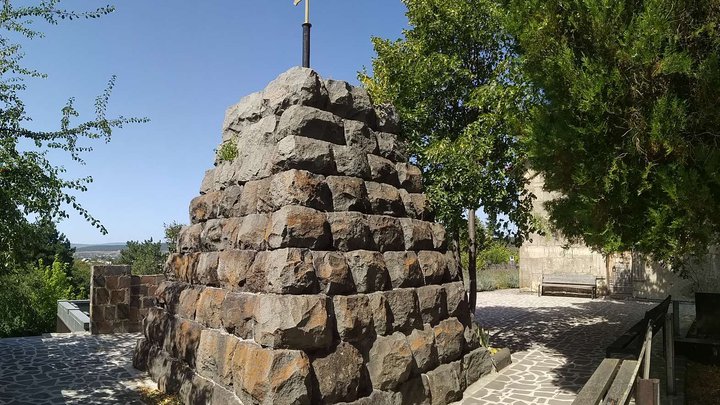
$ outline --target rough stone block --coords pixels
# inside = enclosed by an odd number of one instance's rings
[[[193,224],[211,219],[217,218],[220,210],[220,204],[222,192],[218,191],[213,191],[194,198],[190,204],[190,219]]]
[[[236,395],[245,403],[260,404],[309,404],[311,400],[311,390],[310,386],[311,376],[310,362],[305,352],[294,350],[270,350],[249,342],[239,342],[235,350],[232,363],[233,373],[233,384]]]
[[[214,251],[223,250],[226,248],[230,248],[224,243],[223,234],[223,228],[225,224],[225,219],[211,219],[206,221],[200,236],[200,247],[202,251]]]
[[[179,295],[179,300],[177,308],[177,315],[183,318],[190,319],[195,319],[197,303],[203,288],[189,286],[189,287],[182,290]]]
[[[243,185],[243,189],[236,204],[233,205],[234,209],[232,210],[239,216],[244,216],[258,213],[258,197],[264,192],[269,192],[269,187],[263,187],[263,183],[268,181],[263,182],[255,180],[257,181],[249,181]]]
[[[430,225],[432,230],[432,234],[433,244],[434,249],[440,251],[447,251],[447,236],[445,228],[442,224],[436,223],[431,223]]]
[[[229,187],[236,184],[268,177],[271,173],[272,165],[271,166],[272,158],[275,152],[275,146],[273,142],[253,136],[238,139],[236,148],[238,152],[237,158],[232,162],[231,171],[229,171],[228,180],[217,186],[222,189]],[[223,173],[226,171],[216,172],[216,181],[218,177],[218,173]],[[217,166],[220,167],[223,163]],[[268,117],[272,119],[275,117]]]
[[[209,327],[214,328],[222,328],[222,305],[227,293],[226,290],[208,287],[203,289],[197,302],[197,307],[195,317],[196,321]]]
[[[244,185],[231,185],[221,192],[219,198],[218,217],[228,218],[235,217],[241,217],[255,212],[256,211],[248,212],[243,210],[240,203],[243,195],[244,189]]]
[[[385,262],[390,277],[392,288],[418,287],[422,286],[424,278],[415,252],[399,251],[390,251],[383,254]]]
[[[368,199],[368,195],[365,183],[361,178],[341,176],[328,176],[325,180],[330,190],[332,197],[333,211],[357,211],[365,213],[370,212],[370,203]]]
[[[370,168],[367,155],[362,151],[351,147],[340,145],[333,145],[333,152],[337,173],[341,175],[367,179],[371,179],[371,168]]]
[[[275,209],[271,195],[270,189],[271,187],[271,181],[274,176],[272,176],[246,183],[245,186],[248,190],[254,188],[256,208],[254,212],[263,213],[273,212]]]
[[[478,348],[465,355],[462,361],[462,368],[465,380],[465,385],[469,386],[492,371],[493,365],[490,353],[484,348]]]
[[[449,364],[443,364],[426,374],[428,381],[428,386],[431,393],[431,405],[446,405],[461,399],[463,393],[465,380],[462,375],[462,365],[460,360]]]
[[[322,211],[332,211],[332,198],[328,187],[323,180],[322,176],[315,175],[306,171],[294,170],[284,171],[273,176],[270,182],[270,198],[272,202],[273,211],[288,205],[298,205],[313,208]]]
[[[308,207],[292,206],[286,206],[272,214],[271,220],[266,231],[268,246],[273,249],[289,247],[309,248],[315,250],[321,250],[329,248],[332,242],[332,237],[329,224],[326,219],[326,214]]]
[[[419,405],[431,405],[431,397],[430,388],[428,383],[428,379],[426,375],[418,375],[418,376],[411,378],[400,386],[398,392],[399,399],[395,403]]]
[[[373,182],[366,182],[366,187],[372,213],[380,215],[389,215],[399,217],[405,215],[405,209],[399,193],[398,189],[388,184]]]
[[[262,117],[263,114],[266,109],[266,105],[263,99],[262,93],[256,92],[243,97],[238,103],[230,107],[226,110],[223,125],[223,132],[230,130],[238,132],[242,129],[242,125],[247,121],[255,121]]]
[[[469,326],[465,326],[464,336],[465,338],[465,348],[468,350],[475,350],[481,346],[480,334],[481,330],[477,323],[471,321]]]
[[[418,297],[420,311],[423,322],[434,326],[441,320],[447,318],[447,297],[444,289],[442,286],[434,285],[428,285],[415,290]]]
[[[163,281],[159,285],[155,293],[155,296],[159,305],[164,307],[170,313],[176,313],[178,305],[180,301],[180,296],[183,290],[189,286],[185,284],[177,282]]]
[[[254,325],[254,315],[257,302],[257,295],[249,293],[228,293],[223,301],[221,309],[223,326],[228,333],[233,334],[244,339],[251,339]]]
[[[328,110],[341,117],[356,120],[375,123],[375,113],[367,91],[363,88],[349,85],[347,82],[329,79],[324,82],[328,92]]]
[[[368,357],[367,368],[373,388],[379,390],[394,390],[401,384],[407,380],[412,372],[413,362],[412,352],[404,334],[397,332],[389,336],[378,336],[369,352]]]
[[[386,298],[383,292],[376,292],[378,293],[367,294],[369,306],[373,321],[373,326],[377,335],[385,335],[392,332],[392,319],[389,306]]]
[[[377,130],[392,133],[398,133],[400,129],[399,120],[399,115],[396,109],[393,105],[389,104],[378,104],[374,106],[377,118]]]
[[[333,249],[340,251],[346,251],[372,248],[373,242],[365,215],[357,212],[332,212],[327,214],[327,219],[331,230],[333,242]]]
[[[429,222],[407,218],[400,218],[400,222],[402,227],[405,240],[405,246],[406,250],[420,251],[421,250],[433,250],[432,228]]]
[[[175,324],[174,333],[166,336],[173,338],[174,344],[172,352],[173,356],[184,361],[189,366],[193,368],[195,367],[196,354],[200,339],[201,332],[203,329],[200,324],[184,319],[176,319],[174,323]]]
[[[401,188],[399,191],[400,196],[406,212],[409,218],[425,220],[432,220],[433,216],[429,203],[424,194],[412,193],[408,193],[407,190]]]
[[[270,221],[267,214],[250,214],[242,219],[240,224],[237,229],[237,241],[235,245],[236,249],[255,250],[262,250],[266,248],[267,244],[265,236],[267,226]]]
[[[180,377],[182,381],[178,396],[183,403],[188,404],[205,404],[214,403],[212,397],[215,384],[211,381],[205,379],[197,375],[190,372],[186,372]]]
[[[193,277],[201,284],[217,287],[219,285],[218,278],[218,260],[219,256],[218,252],[203,252],[198,255],[197,268],[195,273],[196,277]]]
[[[390,280],[382,253],[365,250],[356,250],[345,253],[346,261],[350,269],[356,289],[356,291],[363,293],[386,290],[390,287]]]
[[[409,333],[414,329],[422,328],[422,319],[419,312],[419,305],[415,290],[411,288],[404,288],[383,292],[389,307],[392,320],[392,327],[393,331],[400,331],[405,333]]]
[[[364,122],[352,120],[344,120],[344,131],[346,144],[348,146],[369,154],[378,154],[378,149],[375,133]]]
[[[325,348],[331,343],[333,326],[329,318],[327,300],[326,296],[259,295],[256,307],[254,334],[255,340],[261,345],[272,348],[317,349]]]
[[[364,369],[363,358],[360,352],[352,345],[346,342],[341,342],[332,352],[323,356],[319,356],[312,359],[311,365],[318,382],[319,392],[321,399],[324,403],[335,403],[341,401],[351,401],[356,399],[360,390],[364,373]]]
[[[311,255],[307,250],[296,248],[286,248],[276,250],[258,252],[253,263],[247,282],[247,289],[254,292],[267,292],[281,294],[310,294],[317,293],[319,289]]]
[[[219,284],[225,288],[236,291],[244,289],[246,282],[250,275],[250,270],[255,258],[256,252],[252,250],[227,250],[229,251],[219,252],[218,254],[217,277]]]
[[[178,248],[180,253],[188,253],[198,251],[200,250],[200,235],[203,229],[203,224],[200,223],[189,226],[186,226],[181,229],[178,236]]]
[[[326,251],[315,251],[310,253],[312,254],[315,271],[320,287],[320,292],[329,295],[348,294],[356,291],[351,271],[342,252]]]
[[[376,132],[376,136],[380,155],[394,162],[407,162],[408,159],[406,149],[404,143],[400,141],[397,136],[391,133],[383,132]]]
[[[286,136],[301,136],[339,144],[344,144],[345,140],[342,120],[330,112],[325,111],[312,107],[298,105],[294,105],[287,108],[282,114],[276,132],[279,139]]]
[[[367,158],[370,170],[370,179],[376,182],[389,184],[395,187],[399,187],[400,183],[398,177],[398,173],[394,163],[389,160],[379,156],[368,153]]]
[[[449,277],[452,282],[456,281],[461,280],[462,276],[461,273],[461,269],[457,259],[456,259],[455,255],[452,251],[448,251],[445,253],[445,257],[448,268]]]
[[[331,143],[310,138],[295,136],[287,136],[278,142],[275,153],[272,159],[273,173],[291,169],[306,170],[315,174],[332,175],[337,172]]]
[[[449,274],[446,256],[442,253],[434,251],[419,251],[417,254],[421,269],[424,276],[425,284],[439,284],[449,280]]]
[[[396,163],[396,169],[400,187],[401,187],[411,193],[422,193],[423,189],[422,184],[422,171],[416,166],[405,163]]]
[[[385,215],[367,215],[369,229],[372,236],[375,248],[381,252],[394,251],[400,251],[404,250],[404,237],[401,224],[399,219]]]
[[[435,335],[435,341],[440,363],[447,363],[459,359],[463,353],[465,340],[464,337],[464,325],[456,318],[449,318],[440,322],[433,328]]]
[[[435,341],[433,328],[429,324],[425,324],[423,329],[415,329],[407,338],[408,343],[411,350],[417,371],[424,372],[435,368],[438,364],[438,354],[435,345]]]
[[[333,297],[333,304],[337,330],[340,338],[344,341],[357,341],[365,339],[374,332],[373,312],[370,303],[370,299],[368,295],[360,294],[361,295],[339,296]]]
[[[446,292],[447,300],[447,311],[449,316],[452,316],[457,318],[466,324],[470,317],[471,312],[469,308],[465,291],[462,281],[449,283],[443,285]]]
[[[265,88],[262,93],[262,97],[266,105],[276,114],[284,110],[292,105],[304,105],[319,108],[324,108],[328,101],[328,92],[318,74],[312,69],[300,67],[294,67],[280,75]]]
[[[214,179],[214,169],[206,170],[201,183],[199,192],[201,194],[205,194],[213,191]]]
[[[238,343],[237,339],[229,335],[223,334],[219,331],[211,329],[206,329],[201,332],[198,349],[197,364],[197,373],[201,376],[214,381],[225,386],[231,386],[233,381],[232,378],[232,361],[235,350]]]

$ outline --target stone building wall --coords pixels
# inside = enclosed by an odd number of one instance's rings
[[[465,388],[493,368],[488,351],[480,346],[478,331],[472,320],[457,262],[447,247],[444,227],[434,222],[422,189],[420,169],[410,164],[396,135],[397,123],[391,108],[374,107],[365,91],[341,81],[323,80],[311,69],[293,68],[268,85],[264,90],[246,97],[226,112],[220,156],[214,168],[207,172],[199,194],[190,204],[191,225],[180,231],[177,253],[168,258],[166,273],[174,277],[157,289],[158,306],[150,310],[133,364],[149,373],[163,392],[178,392],[185,403],[241,404],[400,404],[421,403],[446,404],[460,399]]]
[[[154,307],[155,294],[159,284],[166,278],[162,275],[145,275],[139,276],[131,274],[131,266],[117,266],[92,266],[91,274],[90,307],[90,331],[94,334],[103,334],[129,332],[140,332],[142,328],[142,321],[147,315],[150,307]]]

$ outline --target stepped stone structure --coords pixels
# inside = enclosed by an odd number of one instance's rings
[[[239,404],[444,404],[460,399],[465,388],[493,368],[488,351],[481,347],[466,300],[458,264],[447,246],[444,227],[433,222],[422,188],[420,169],[409,164],[397,135],[397,118],[392,108],[372,105],[366,92],[343,81],[323,80],[311,69],[293,68],[269,84],[263,91],[248,96],[227,110],[216,166],[207,172],[199,194],[190,204],[191,225],[181,231],[177,252],[167,260],[168,280],[158,287],[156,302],[144,322],[144,336],[136,346],[134,365],[148,371],[163,392],[178,392],[185,403]]]

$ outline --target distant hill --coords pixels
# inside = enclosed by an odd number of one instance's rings
[[[127,247],[127,243],[107,243],[105,244],[72,244],[71,246],[75,248],[75,257],[82,258],[96,259],[97,258],[114,258],[119,256],[121,251]],[[167,243],[161,243],[161,252],[168,252],[168,247]]]

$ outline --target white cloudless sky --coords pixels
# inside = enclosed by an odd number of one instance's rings
[[[187,224],[189,201],[197,195],[204,172],[212,167],[214,151],[221,139],[221,126],[225,110],[246,95],[259,90],[281,73],[301,62],[303,6],[294,7],[291,0],[244,1],[215,0],[211,1],[117,0],[115,12],[100,19],[62,22],[57,27],[39,23],[35,26],[46,34],[45,38],[23,41],[24,65],[49,75],[47,79],[30,80],[23,96],[34,129],[59,129],[60,110],[69,97],[74,97],[82,118],[93,119],[95,97],[101,93],[110,77],[115,74],[118,80],[109,105],[110,115],[148,117],[150,123],[133,125],[115,131],[109,143],[93,142],[94,151],[84,155],[87,165],[77,165],[62,153],[52,153],[52,161],[67,168],[66,178],[93,176],[89,191],[77,194],[79,201],[106,226],[110,234],[103,236],[75,212],[58,227],[74,243],[104,243],[163,238],[163,224],[175,221]],[[357,72],[365,66],[369,68],[373,54],[371,36],[396,39],[407,26],[404,4],[396,0],[312,0],[311,5],[312,39],[311,65],[321,76],[357,83]],[[69,0],[63,3],[68,9],[81,10],[106,5],[96,1]]]

